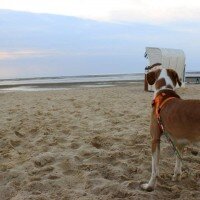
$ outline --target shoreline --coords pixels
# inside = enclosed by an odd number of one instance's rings
[[[133,85],[137,85],[143,86],[144,82],[144,80],[122,80],[120,81],[104,81],[84,82],[75,82],[71,83],[65,82],[67,83],[60,82],[62,83],[47,83],[21,84],[20,84],[0,85],[0,92],[13,92],[22,91],[26,92],[31,91],[47,91],[66,90],[72,89],[89,88],[96,88],[115,87],[123,87]],[[185,82],[185,85],[197,85],[200,83],[194,82]]]
[[[33,89],[37,90],[41,89],[54,90],[59,89],[57,90],[64,89],[74,88],[81,87],[104,87],[111,86],[128,85],[132,83],[143,83],[144,81],[144,79],[123,79],[119,80],[115,79],[117,80],[106,80],[82,81],[62,82],[47,82],[41,83],[43,82],[19,83],[12,83],[2,84],[3,82],[0,84],[0,91],[3,90],[17,90],[18,87],[20,91],[23,87],[26,89]],[[200,76],[186,76],[185,79],[185,84],[199,84],[200,82]],[[23,79],[26,80],[30,80],[28,79]]]
[[[133,83],[143,83],[143,80],[122,80],[120,81],[103,81],[85,82],[79,82],[53,83],[47,83],[21,84],[20,84],[0,85],[0,91],[3,90],[3,91],[8,90],[15,90],[20,89],[18,90],[23,90],[24,87],[25,91],[27,89],[33,89],[38,90],[42,89],[53,90],[59,89],[57,90],[64,89],[78,88],[85,87],[100,87],[119,86],[126,86]]]

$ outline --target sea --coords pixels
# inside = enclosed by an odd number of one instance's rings
[[[0,92],[23,91],[37,91],[60,90],[66,90],[74,88],[87,87],[110,87],[121,84],[125,84],[143,82],[144,80],[144,73],[134,73],[130,74],[119,74],[103,75],[99,75],[77,76],[69,76],[47,77],[43,77],[27,78],[5,79],[0,79]],[[200,77],[200,72],[186,72],[186,83],[187,81],[188,80],[192,80],[196,81],[196,78]]]
[[[0,79],[0,91],[6,91],[4,92],[15,91],[37,91],[58,90],[66,90],[74,88],[87,87],[111,87],[116,85],[117,84],[123,84],[141,82],[144,80],[144,73],[134,73],[132,74],[119,74],[103,75],[99,75],[77,76],[70,76],[48,77],[44,77],[28,78],[6,79]]]

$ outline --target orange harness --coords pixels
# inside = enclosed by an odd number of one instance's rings
[[[163,93],[158,94],[155,98],[152,103],[152,107],[156,106],[155,107],[155,112],[157,119],[160,118],[160,114],[161,110],[167,102],[168,102],[173,99],[177,98],[178,94],[175,98],[175,96],[170,96],[165,93],[165,92],[161,92]]]

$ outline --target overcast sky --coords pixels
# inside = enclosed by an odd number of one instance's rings
[[[157,0],[59,0],[0,0],[0,9],[6,9],[10,10],[71,16],[83,19],[83,25],[80,24],[76,26],[76,32],[71,25],[70,29],[64,30],[63,24],[66,19],[66,24],[71,22],[66,18],[56,18],[53,22],[61,25],[55,27],[64,31],[60,39],[58,33],[54,34],[55,39],[55,43],[48,46],[52,41],[52,37],[51,33],[55,31],[52,28],[39,30],[41,35],[46,31],[49,38],[44,38],[39,35],[29,38],[30,44],[28,44],[28,38],[24,43],[24,37],[16,36],[15,31],[20,35],[19,28],[23,24],[12,25],[12,36],[10,32],[11,28],[4,24],[5,29],[0,28],[0,36],[4,43],[0,47],[0,78],[26,77],[37,76],[77,75],[88,74],[121,73],[126,73],[143,72],[146,62],[143,57],[145,46],[153,46],[183,49],[186,55],[187,67],[187,71],[200,70],[200,61],[199,57],[200,43],[200,1],[196,0],[185,1],[181,0],[169,0],[165,1]],[[85,41],[81,40],[80,36],[74,37],[70,36],[71,43],[74,48],[66,48],[60,43],[68,38],[70,33],[75,34],[79,28]],[[40,21],[34,23],[34,27],[32,27],[32,18],[29,25],[25,19],[20,21],[25,21],[24,27],[30,26],[29,29],[34,28],[34,31],[41,28]],[[0,15],[0,24],[6,21],[5,16]],[[69,50],[70,57],[62,52]],[[48,25],[53,19],[54,18],[48,17]],[[94,26],[101,26],[100,30]],[[44,45],[38,45],[44,41]],[[77,41],[80,45],[74,45]],[[90,35],[85,35],[89,31]],[[90,43],[85,43],[87,39]],[[82,47],[87,45],[87,49]],[[62,19],[62,24],[59,23]],[[89,20],[95,20],[90,22]]]

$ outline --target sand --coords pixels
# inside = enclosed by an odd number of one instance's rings
[[[200,148],[193,146],[186,148],[184,153],[183,174],[181,183],[171,181],[175,160],[175,156],[170,146],[162,138],[161,145],[160,175],[155,192],[145,192],[140,189],[140,184],[149,180],[151,173],[151,139],[149,132],[152,93],[143,92],[143,84],[132,83],[126,86],[120,86],[100,88],[79,88],[62,91],[22,92],[16,92],[0,93],[0,200],[74,200],[79,199],[84,200],[97,199],[101,200],[116,199],[200,199]],[[187,88],[178,89],[178,93],[185,99],[192,98],[200,99],[200,85],[188,85]]]

